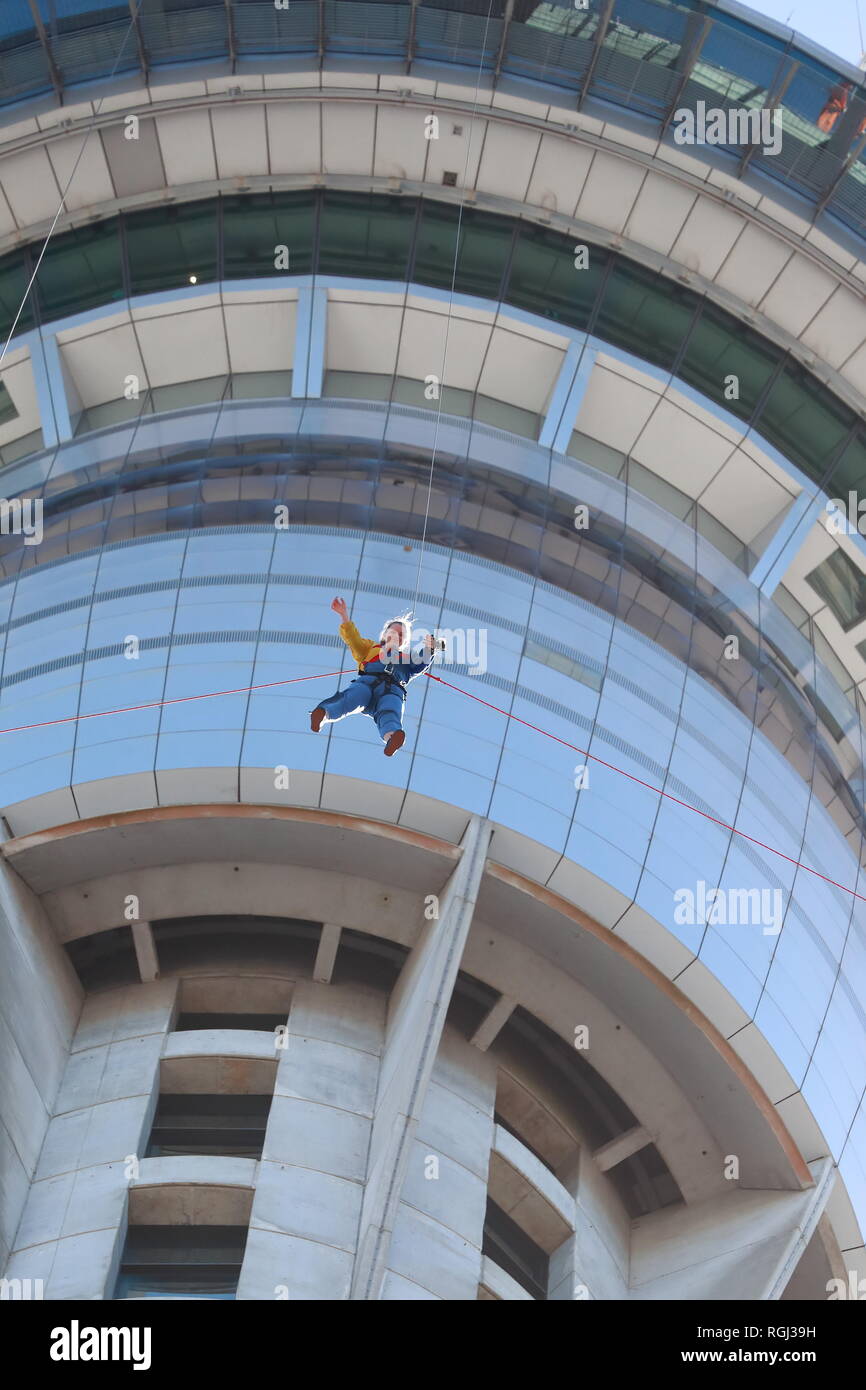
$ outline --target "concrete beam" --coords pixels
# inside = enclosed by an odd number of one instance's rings
[[[593,1160],[602,1171],[606,1172],[653,1142],[652,1136],[641,1126],[636,1126],[597,1149],[592,1155]]]
[[[150,922],[137,922],[132,925],[132,935],[141,982],[146,983],[159,978],[159,963]]]
[[[28,345],[44,446],[50,448],[62,442],[72,440],[74,433],[67,390],[67,384],[55,335],[40,329],[22,336],[20,342]]]
[[[292,397],[321,398],[324,374],[328,295],[325,288],[302,287],[298,291],[295,344],[293,362]]]
[[[596,348],[589,348],[583,338],[571,343],[565,355],[556,381],[553,387],[548,408],[539,435],[539,443],[542,447],[555,449],[565,453],[597,354]]]
[[[766,596],[771,597],[799,552],[805,544],[815,523],[825,511],[827,499],[822,490],[812,495],[806,489],[792,502],[785,516],[751,571],[749,578]]]
[[[814,1186],[804,1193],[732,1188],[728,1195],[689,1207],[670,1206],[640,1218],[632,1227],[629,1297],[641,1300],[729,1300],[772,1301],[780,1299],[817,1227],[833,1187],[835,1168],[830,1158],[810,1164]]]
[[[330,983],[331,981],[342,930],[340,926],[327,923],[322,926],[321,935],[313,971],[313,977],[315,981],[323,983]]]
[[[503,994],[482,1021],[471,1040],[472,1044],[483,1051],[487,1050],[511,1015],[517,1004],[517,1000],[511,996]]]
[[[471,924],[492,832],[491,823],[473,816],[463,837],[461,858],[440,896],[439,917],[425,921],[419,938],[403,968],[390,1003],[375,1103],[358,1241],[350,1297],[354,1300],[380,1300],[395,1219],[407,1169],[409,1155],[441,1038],[447,1010]]]

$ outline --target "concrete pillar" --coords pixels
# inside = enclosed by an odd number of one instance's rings
[[[137,922],[132,925],[132,937],[141,980],[146,983],[156,980],[159,976],[159,964],[152,930],[150,922]]]
[[[61,947],[38,899],[4,860],[0,859],[0,1053],[3,1059],[0,1076],[0,1269],[4,1271],[19,1225],[62,1077],[84,994],[65,952]]]
[[[125,1232],[128,1188],[136,1169],[130,1160],[144,1158],[158,1092],[159,1060],[174,1011],[177,980],[166,980],[95,993],[85,1003],[42,1147],[8,1267],[10,1277],[43,1278],[45,1299],[95,1300],[112,1298]]]
[[[809,1164],[816,1185],[802,1192],[732,1188],[729,1194],[685,1208],[667,1207],[633,1222],[630,1269],[630,1297],[643,1300],[721,1300],[774,1301],[781,1297],[816,1229],[829,1199],[835,1178],[835,1167],[829,1158]]]
[[[238,1299],[335,1301],[348,1299],[355,1251],[379,1061],[385,1031],[386,995],[361,987],[297,981],[288,1022],[288,1047],[281,1053],[251,1214],[249,1232],[237,1294]]]
[[[325,923],[322,927],[313,973],[314,980],[323,983],[330,983],[339,945],[342,929],[339,925]]]
[[[629,1298],[629,1286],[631,1219],[610,1182],[586,1151],[582,1151],[566,1171],[560,1173],[561,1182],[575,1196],[574,1232],[550,1255],[548,1300],[621,1300]]]
[[[397,1210],[381,1296],[382,1300],[476,1300],[482,1276],[482,1243],[487,1200],[488,1169],[493,1132],[497,1068],[493,1061],[446,1027],[427,1088],[416,1134],[411,1146],[401,1197]]]
[[[461,856],[440,898],[438,918],[425,920],[421,934],[404,967],[392,997],[378,1082],[351,1295],[354,1300],[375,1300],[381,1298],[394,1224],[430,1076],[438,1049],[447,1010],[471,922],[491,834],[490,823],[473,816],[463,837]]]

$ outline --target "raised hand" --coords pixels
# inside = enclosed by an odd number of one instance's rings
[[[344,621],[348,621],[348,612],[346,602],[341,598],[337,597],[332,601],[331,606],[332,610],[338,614]]]

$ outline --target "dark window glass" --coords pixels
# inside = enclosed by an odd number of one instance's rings
[[[0,259],[0,334],[4,345],[11,330],[17,313],[26,292],[30,273],[27,269],[23,253],[14,253]],[[27,331],[35,325],[32,309],[32,295],[25,304],[15,329],[16,334]]]
[[[593,330],[598,336],[661,366],[672,367],[695,314],[694,297],[672,282],[635,265],[620,261],[613,268],[605,284],[603,298]]]
[[[128,215],[125,219],[131,294],[139,294],[188,285],[194,276],[197,283],[212,282],[217,279],[217,204],[215,199],[176,207],[162,207]]]
[[[473,294],[498,300],[513,241],[513,222],[472,209],[464,209],[460,232],[460,241],[455,289],[459,293]]]
[[[19,40],[26,36],[34,36],[33,14],[26,0],[6,0],[0,8],[0,41],[6,41],[12,34]]]
[[[247,1228],[236,1226],[131,1226],[129,1228],[114,1299],[169,1298],[234,1299],[246,1244]]]
[[[848,631],[866,617],[866,577],[843,551],[837,550],[806,576],[807,581],[826,603],[844,631]]]
[[[757,429],[775,442],[789,458],[814,480],[823,478],[832,459],[854,426],[855,414],[829,395],[801,365],[789,362],[774,383],[755,423]]]
[[[139,23],[145,48],[151,62],[189,62],[194,59],[226,54],[228,45],[226,4],[209,0],[159,0],[158,5],[145,0],[139,10]]]
[[[498,299],[512,243],[513,223],[508,219],[500,218],[471,209],[465,210],[461,219],[458,207],[424,201],[418,236],[413,278],[420,283],[450,289],[453,281],[456,292]],[[458,224],[459,228],[459,251],[455,273],[455,256],[458,246]]]
[[[204,1094],[182,1094],[160,1095],[146,1156],[160,1156],[201,1154],[261,1158],[264,1136],[272,1097],[268,1095]]]
[[[408,0],[378,0],[374,3],[357,4],[355,0],[325,0],[325,21],[326,41],[329,51],[363,52],[367,54],[396,55],[403,57],[405,53],[409,14]]]
[[[321,215],[319,263],[318,268],[322,273],[341,275],[405,279],[416,211],[416,201],[401,198],[328,192],[324,200]]]
[[[601,49],[593,83],[593,92],[621,102],[626,95],[630,106],[652,111],[660,109],[676,90],[682,44],[692,42],[701,19],[689,15],[685,7],[645,0],[617,0],[614,22],[610,24]]]
[[[459,6],[454,4],[452,0],[424,0],[427,8],[449,11],[458,10],[467,14],[485,17],[490,14],[491,18],[497,18],[503,16],[505,5],[505,0],[460,0]]]
[[[732,316],[705,304],[691,332],[678,371],[681,378],[741,418],[750,419],[783,354],[781,351],[748,330]],[[738,396],[733,396],[727,380],[736,375]]]
[[[125,297],[118,221],[114,219],[109,222],[96,224],[52,239],[44,256],[35,281],[42,319],[46,321]]]
[[[259,194],[222,199],[224,275],[227,279],[306,274],[312,271],[315,203],[314,196],[308,192]],[[281,269],[277,248],[286,247],[288,254],[288,266]]]
[[[505,294],[507,301],[532,312],[546,316],[580,329],[586,329],[599,292],[608,254],[595,247],[588,247],[588,262],[585,269],[576,269],[574,248],[583,244],[578,237],[565,237],[559,233],[526,224],[521,226]]]
[[[420,283],[445,288],[451,288],[457,240],[457,226],[459,211],[457,207],[424,201],[421,222],[418,233],[413,274],[413,278]]]
[[[464,0],[458,5],[455,0],[428,0],[418,6],[415,36],[418,57],[467,65],[476,72],[481,58],[486,65],[492,63],[496,55],[502,27],[499,21],[503,0],[494,0],[488,20],[488,0]]]
[[[866,485],[866,431],[860,430],[844,449],[834,468],[826,489],[828,495],[834,498],[840,497],[847,499],[848,490],[862,490]]]
[[[484,1225],[482,1252],[509,1275],[536,1300],[546,1301],[549,1275],[549,1257],[492,1199],[488,1198]]]
[[[273,1032],[276,1027],[286,1025],[287,1015],[283,1014],[198,1013],[182,1013],[176,1022],[174,1031],[189,1031],[223,1029],[236,1029]]]

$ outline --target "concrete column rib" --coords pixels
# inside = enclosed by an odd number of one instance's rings
[[[392,997],[378,1082],[351,1294],[353,1300],[380,1299],[394,1221],[404,1181],[411,1142],[417,1126],[466,939],[469,933],[492,830],[490,823],[474,816],[463,837],[461,856],[440,898],[439,917],[425,922],[420,937],[404,967]]]

